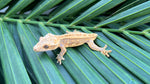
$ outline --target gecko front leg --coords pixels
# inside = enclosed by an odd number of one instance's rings
[[[60,44],[60,47],[61,51],[56,58],[57,60],[57,64],[58,62],[61,66],[61,60],[65,60],[63,57],[63,56],[66,52],[67,51],[64,45]]]
[[[108,57],[109,57],[109,54],[107,54],[113,51],[111,50],[105,50],[107,46],[106,44],[103,48],[97,46],[94,42],[95,41],[91,40],[87,42],[87,43],[91,49],[98,51],[100,51],[100,52]]]

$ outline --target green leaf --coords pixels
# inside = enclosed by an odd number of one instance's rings
[[[121,6],[116,9],[119,9],[112,14],[113,15],[114,15],[129,9],[142,3],[148,1],[146,0],[126,0]],[[113,10],[112,9],[112,11],[113,11]]]
[[[23,44],[23,46],[27,55],[27,58],[29,61],[33,70],[34,74],[36,77],[38,81],[37,82],[42,84],[53,83],[65,83],[64,79],[62,77],[58,71],[58,70],[54,64],[53,63],[51,59],[44,53],[40,54],[42,55],[37,55],[39,54],[33,51],[33,47],[37,41],[29,29],[26,27],[20,22],[18,22],[17,27],[18,31],[21,41]],[[31,38],[32,40],[32,41],[30,40]],[[27,29],[24,29],[25,28]],[[47,66],[48,65],[50,66]],[[52,72],[49,72],[50,71]]]
[[[135,65],[137,64],[133,62],[135,62],[138,61],[142,63],[144,67],[143,68],[145,68],[147,66],[147,68],[149,68],[148,66],[143,63],[139,60],[135,58],[134,57],[134,56],[122,49],[116,45],[103,34],[101,33],[97,33],[99,34],[98,39],[99,41],[95,43],[97,43],[101,46],[105,44],[106,44],[112,48],[109,48],[108,46],[108,50],[112,50],[112,53],[110,53],[111,57],[116,60],[118,60],[116,61],[123,65],[123,67],[125,67],[130,71],[131,71],[137,75],[139,76],[137,77],[141,77],[140,75],[142,74],[137,74],[141,72],[144,74],[142,75],[148,74],[147,75],[148,78],[146,79],[142,79],[147,82],[148,82],[149,74],[150,73],[144,72],[146,73],[145,74],[143,72],[145,71],[141,71],[144,69],[142,69],[141,70],[142,64],[141,67],[137,65],[139,65],[140,64]],[[134,80],[134,77],[130,79],[130,80],[130,83],[132,79],[133,81],[131,82],[136,82],[138,81],[140,83],[136,78]],[[127,76],[129,76],[125,73],[123,73],[125,71],[121,71],[122,73],[122,74],[126,74],[126,75]],[[84,31],[88,32],[87,30],[83,28]],[[115,71],[116,73],[120,71],[116,71]],[[124,81],[125,83],[125,81],[125,79],[123,79]],[[127,81],[126,82],[129,82],[129,80]],[[105,30],[102,31],[105,32]],[[127,77],[125,77],[125,78],[129,78]],[[118,74],[120,75],[119,72]],[[128,66],[129,65],[131,66]],[[148,69],[147,70],[149,71]],[[136,70],[138,71],[135,71]],[[123,75],[124,76],[126,76],[124,75]],[[134,81],[135,80],[137,81]]]
[[[133,74],[137,76],[141,79],[146,82],[148,82],[150,74],[149,76],[149,70],[148,68],[150,68],[150,67],[146,65],[146,64],[139,60],[140,59],[135,58],[135,56],[128,52],[124,50],[117,46],[109,40],[106,38],[102,38],[101,36],[101,40],[106,42],[110,44],[108,45],[111,45],[111,49],[112,47],[114,49],[112,53],[113,54],[115,55],[112,55],[113,57],[114,58],[125,67],[130,71],[134,73]],[[144,76],[148,76],[146,78],[142,78],[142,75]],[[117,53],[115,52],[116,50],[117,52]],[[144,70],[148,70],[148,71],[146,71]],[[118,55],[116,54],[118,53]],[[142,74],[140,74],[141,72]],[[141,64],[138,64],[139,63]],[[146,68],[147,66],[147,69]]]
[[[125,50],[132,54],[137,58],[146,64],[150,66],[150,60],[149,62],[150,59],[150,55],[149,57],[150,53],[147,52],[137,46],[136,45],[129,42],[124,39],[117,36],[109,32],[105,31],[104,30],[104,34],[108,36],[112,41],[118,43],[116,44]]]
[[[7,5],[11,0],[1,0],[0,3],[0,9]]]
[[[51,8],[61,2],[63,0],[45,0],[43,1],[36,6],[32,11],[30,15],[26,18],[27,19],[25,20],[30,19],[34,17],[39,15],[45,11]]]
[[[60,10],[55,16],[51,17],[50,21],[49,19],[48,22],[52,22],[56,20],[66,16],[77,11],[78,11],[84,7],[94,2],[96,0],[75,0],[69,3],[69,4],[64,7],[62,7],[64,8]]]
[[[69,3],[73,1],[71,0],[66,0],[65,2],[59,5],[56,9],[51,12],[50,12],[49,16],[50,18],[54,16],[57,12],[61,11],[64,6],[66,6],[66,4],[70,4]]]
[[[141,4],[131,8],[116,15],[108,19],[103,21],[104,22],[101,22],[94,27],[99,27],[112,23],[120,21],[125,21],[123,20],[131,19],[144,15],[149,14],[150,10],[150,7],[149,9],[150,6],[149,7],[150,2],[150,1],[146,1],[148,2],[145,2]]]
[[[150,44],[145,42],[145,41],[140,39],[129,33],[125,31],[123,32],[124,34],[125,35],[139,46],[146,50],[146,51],[150,52]]]
[[[146,15],[143,16],[130,21],[123,26],[122,26],[118,29],[123,30],[135,27],[143,24],[146,23],[150,22],[149,19],[150,21],[150,14]]]
[[[83,21],[88,20],[96,16],[101,14],[102,13],[103,13],[108,10],[119,4],[125,0],[101,0],[98,2],[90,8],[84,12],[71,23],[71,25],[74,25],[82,22]]]
[[[95,67],[99,72],[100,73],[108,80],[109,80],[110,83],[115,83],[113,84],[118,83],[128,83],[129,81],[136,82],[132,80],[134,79],[135,81],[136,79],[135,80],[133,76],[133,79],[132,76],[127,73],[125,73],[127,72],[119,67],[109,59],[105,56],[104,55],[100,55],[100,53],[96,51],[93,51],[86,46],[86,48],[84,44],[84,48],[83,46],[81,49],[79,47],[80,52],[86,51],[85,52],[87,53],[82,53],[82,56],[83,54],[85,58],[94,66],[95,66]],[[101,41],[97,39],[96,42],[98,44],[103,44],[100,42]],[[88,32],[88,33],[90,32],[91,34],[91,32],[85,29],[83,29],[84,32]],[[95,60],[94,62],[91,60]],[[117,81],[112,81],[115,80]],[[93,57],[94,56],[96,57]]]
[[[5,16],[6,17],[8,17],[20,11],[25,7],[31,3],[32,2],[34,1],[32,0],[19,0],[7,13]]]
[[[1,39],[2,41],[0,42],[1,46],[2,48],[3,46],[3,50],[1,47],[0,58],[1,56],[2,67],[4,71],[5,82],[7,83],[22,84],[31,84],[31,82],[27,73],[24,65],[20,55],[19,54],[19,53],[16,46],[15,47],[15,43],[9,31],[8,30],[7,26],[1,21],[0,22],[0,28],[1,26],[0,33],[0,37],[2,37]]]
[[[149,64],[150,56],[150,25],[149,21],[150,1],[148,0],[0,0],[0,9],[5,7],[6,11],[5,12],[3,8],[0,13],[0,78],[0,82],[3,84],[7,83],[20,84],[24,83],[26,84],[30,83],[35,84],[73,84],[85,84],[89,83],[96,84],[119,84],[123,83],[128,84],[149,84],[150,74],[150,62]],[[97,46],[103,47],[105,44],[109,46],[105,50],[112,50],[112,52],[108,54],[111,56],[108,58],[99,52],[91,49],[89,47],[86,43],[80,46],[69,48],[64,56],[65,60],[62,61],[62,65],[58,65],[56,58],[57,54],[61,52],[59,48],[55,50],[43,52],[37,52],[33,51],[33,47],[38,41],[40,37],[46,35],[47,33],[51,33],[55,35],[62,35],[68,31],[72,31],[76,29],[78,31],[88,33],[97,33],[98,35],[94,41]],[[100,28],[94,28],[96,27],[102,27]]]
[[[148,33],[146,33],[145,36],[150,39],[150,34]]]

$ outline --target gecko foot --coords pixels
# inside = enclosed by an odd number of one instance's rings
[[[65,58],[64,58],[58,54],[57,58],[56,56],[57,62],[58,63],[61,65],[61,60],[65,60]]]
[[[106,44],[101,51],[101,53],[107,56],[108,58],[109,56],[109,54],[107,54],[113,51],[111,50],[104,50],[108,47],[107,46]]]

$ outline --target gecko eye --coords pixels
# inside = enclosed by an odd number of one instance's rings
[[[48,45],[44,45],[44,48],[47,49],[50,47]]]

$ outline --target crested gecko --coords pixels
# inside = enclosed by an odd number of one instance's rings
[[[57,58],[57,63],[61,64],[61,60],[66,60],[63,57],[63,56],[66,52],[67,51],[66,48],[69,47],[75,47],[81,45],[85,43],[87,43],[90,48],[97,51],[101,51],[100,52],[108,57],[109,57],[109,54],[107,54],[111,52],[111,50],[105,50],[107,46],[106,44],[103,48],[97,46],[94,42],[95,38],[96,40],[97,35],[98,34],[94,33],[89,34],[81,32],[75,30],[72,32],[68,32],[67,30],[67,33],[62,35],[56,35],[49,33],[44,36],[45,37],[40,37],[39,41],[33,48],[34,51],[38,52],[43,51],[54,50],[59,47],[61,50],[61,52],[57,55],[56,60]]]

